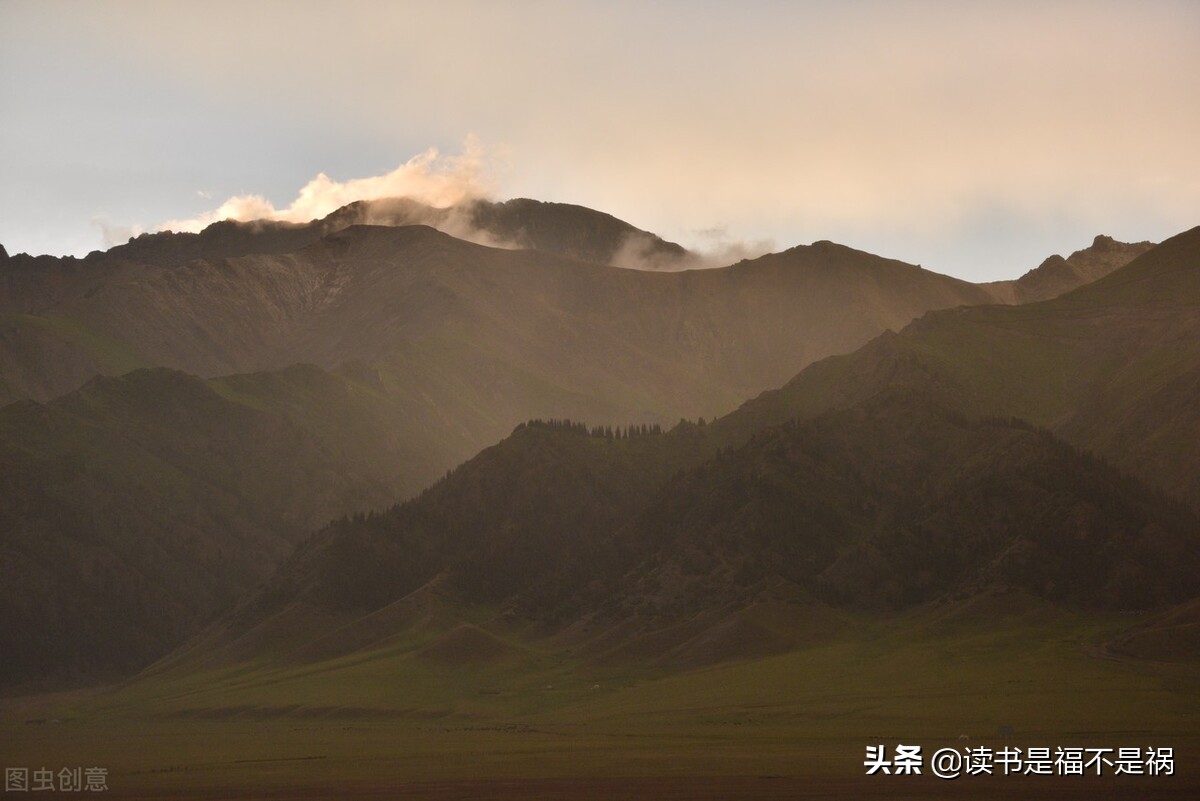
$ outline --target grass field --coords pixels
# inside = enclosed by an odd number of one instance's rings
[[[1012,615],[985,622],[989,609],[862,622],[827,642],[783,655],[682,671],[622,665],[601,667],[568,651],[513,639],[501,650],[489,642],[485,658],[470,658],[475,638],[452,638],[457,650],[412,641],[317,664],[242,664],[196,673],[174,667],[118,687],[3,701],[0,733],[4,766],[102,766],[108,769],[109,798],[844,798],[867,797],[1192,798],[1200,796],[1200,664],[1114,659],[1095,646],[1132,619],[1045,615],[1037,619]],[[922,744],[926,756],[941,747],[1172,747],[1175,754],[1175,776],[1002,777],[866,776],[863,764],[866,745]]]
[[[0,324],[6,324],[17,328],[26,327],[44,332],[48,336],[79,349],[88,356],[102,373],[109,375],[119,375],[149,365],[148,361],[127,343],[94,330],[82,321],[63,316],[52,315],[42,316],[23,314],[0,315]]]

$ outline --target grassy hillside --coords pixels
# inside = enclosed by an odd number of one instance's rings
[[[311,367],[295,367],[280,373],[237,376],[209,382],[164,369],[136,371],[120,378],[101,378],[47,406],[25,401],[0,409],[0,610],[0,640],[7,655],[0,676],[2,683],[80,681],[128,672],[157,657],[262,581],[298,540],[334,516],[391,502],[432,480],[439,468],[411,441],[397,442],[388,423],[397,410],[380,393],[356,381]]]
[[[891,391],[852,408],[761,432],[742,447],[717,453],[709,428],[683,424],[665,435],[609,436],[570,425],[526,427],[466,464],[417,498],[381,514],[343,519],[307,541],[254,599],[210,633],[198,655],[208,660],[353,651],[460,614],[477,615],[547,637],[563,638],[598,659],[650,663],[717,661],[790,649],[818,622],[768,611],[786,602],[828,609],[822,626],[834,625],[836,610],[884,613],[1001,590],[1079,609],[1118,610],[1162,608],[1200,595],[1200,523],[1192,512],[1048,434],[1012,420],[972,420],[944,410],[924,396]]]
[[[777,392],[764,393],[721,422],[726,437],[743,438],[759,428],[857,403],[888,387],[905,386],[930,395],[949,408],[971,416],[1017,417],[1054,431],[1075,445],[1094,451],[1124,469],[1200,508],[1200,448],[1200,404],[1196,404],[1200,353],[1200,228],[1170,239],[1101,280],[1051,301],[1014,307],[988,307],[932,312],[895,335],[884,335],[853,354],[825,360],[802,372]]]

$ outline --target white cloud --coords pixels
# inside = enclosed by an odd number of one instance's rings
[[[142,234],[144,231],[140,225],[115,225],[103,216],[94,216],[91,220],[92,225],[100,229],[103,243],[106,249],[117,245],[124,244],[129,240]]]
[[[435,147],[411,158],[391,172],[378,176],[336,181],[321,173],[304,185],[288,206],[278,209],[267,199],[257,194],[240,195],[229,198],[217,208],[188,219],[169,220],[155,227],[156,231],[197,232],[215,222],[228,219],[245,221],[259,219],[301,223],[324,217],[339,208],[355,201],[399,197],[410,198],[437,208],[446,208],[469,199],[489,197],[495,190],[492,174],[492,154],[473,136],[467,136],[460,155],[442,156]]]

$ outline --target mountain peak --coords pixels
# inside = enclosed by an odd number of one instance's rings
[[[676,269],[684,264],[690,254],[685,248],[606,213],[578,205],[517,198],[504,201],[473,199],[448,207],[435,207],[407,197],[355,201],[310,224],[320,235],[358,224],[398,227],[416,225],[426,225],[457,238],[491,247],[538,250],[594,263],[645,269]]]
[[[1057,268],[1061,265],[1066,264],[1066,259],[1062,256],[1058,254],[1054,254],[1043,260],[1036,270]],[[1031,271],[1025,275],[1030,275],[1033,271]]]
[[[1103,234],[1095,236],[1089,247],[1075,251],[1065,258],[1057,254],[1048,257],[1036,268],[1027,272],[1015,281],[996,282],[988,285],[1003,303],[1026,303],[1051,299],[1098,280],[1123,267],[1153,247],[1152,242],[1125,243]]]
[[[816,240],[809,247],[816,250],[821,251],[848,250],[854,250],[847,246],[828,240]]]
[[[1146,243],[1129,244],[1117,242],[1115,252],[1124,253],[1128,249],[1146,249],[1117,269],[1111,270],[1093,282],[1070,294],[1071,298],[1089,297],[1093,298],[1108,297],[1128,303],[1152,302],[1174,304],[1195,302],[1200,296],[1200,271],[1197,267],[1197,256],[1200,252],[1200,225],[1166,240],[1156,247]]]

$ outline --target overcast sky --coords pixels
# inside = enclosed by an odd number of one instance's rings
[[[9,251],[83,255],[141,230],[195,226],[229,213],[299,218],[357,195],[406,190],[437,203],[467,193],[571,202],[597,208],[691,247],[768,240],[776,250],[825,238],[974,280],[1015,277],[1053,253],[1069,254],[1103,232],[1125,240],[1161,239],[1200,223],[1200,2],[852,2],[672,3],[76,2],[0,0],[0,241]]]

